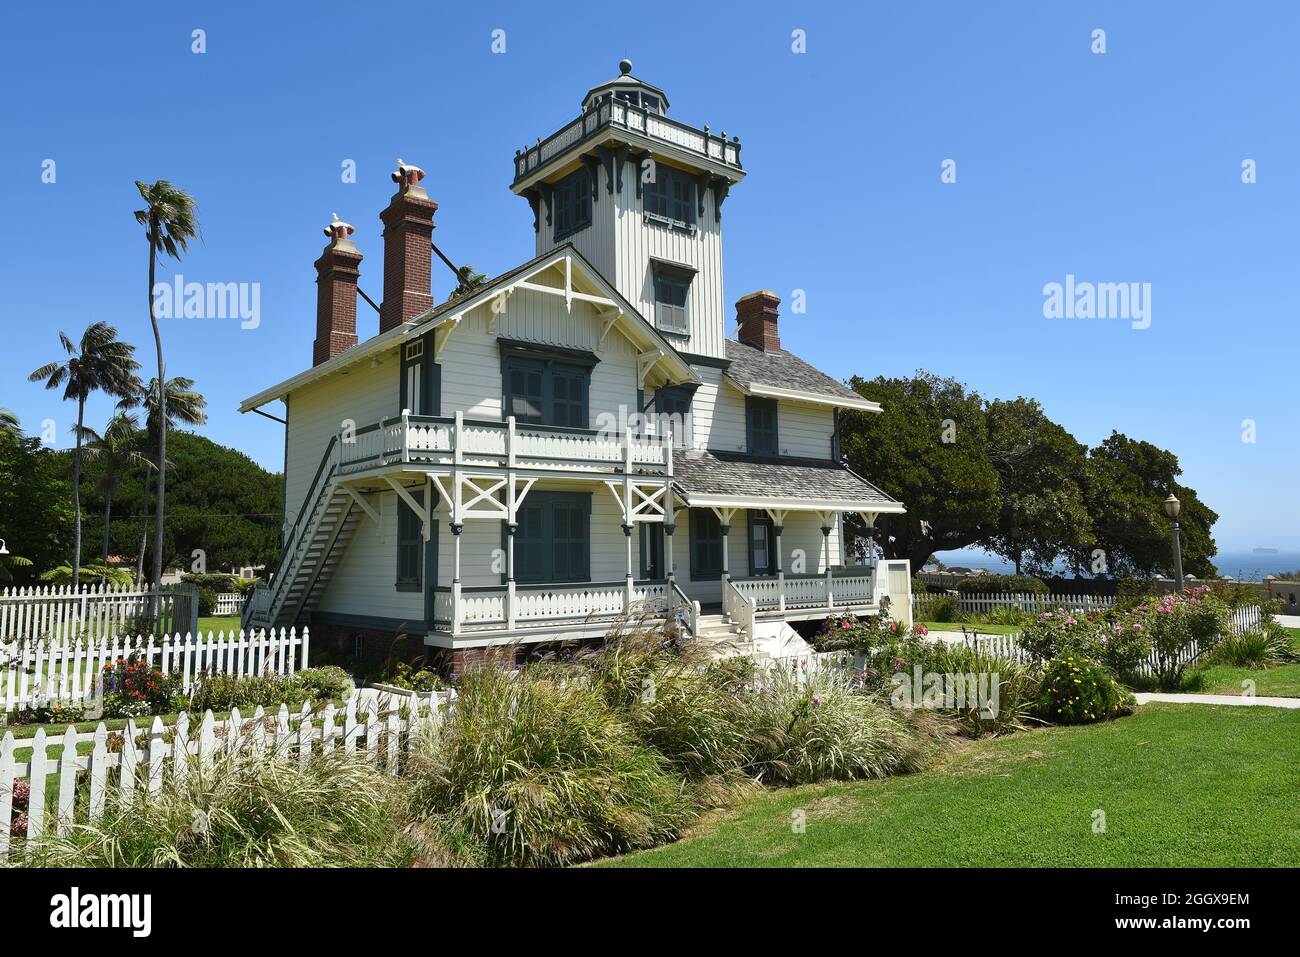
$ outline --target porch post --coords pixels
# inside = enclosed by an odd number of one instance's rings
[[[829,524],[822,524],[821,529],[823,536],[823,549],[825,556],[825,581],[827,608],[833,610],[834,604],[832,585],[832,567],[829,540],[830,534],[833,529]],[[825,521],[829,522],[828,516]]]
[[[633,557],[632,536],[635,526],[631,524],[624,524],[622,528],[625,534],[626,546],[626,572],[624,605],[625,611],[630,610],[633,599],[634,589]]]
[[[730,529],[729,523],[720,523],[722,551],[721,577],[724,587],[724,594],[726,584],[730,582],[729,563],[729,550],[728,537]]]
[[[461,535],[464,523],[454,522],[449,527],[453,536],[454,546],[454,575],[452,585],[452,635],[458,634],[460,630],[461,614]]]
[[[784,577],[781,540],[783,525],[774,523],[773,528],[775,543],[775,553],[778,584],[778,607],[781,612],[785,612],[786,600],[784,588]]]
[[[675,583],[675,578],[673,552],[673,538],[675,530],[675,524],[673,521],[673,516],[670,515],[668,521],[664,523],[666,576],[670,584]]]
[[[515,626],[515,604],[516,588],[514,564],[514,543],[517,524],[511,522],[506,525],[507,537],[507,579],[506,610],[507,628],[513,630]]]

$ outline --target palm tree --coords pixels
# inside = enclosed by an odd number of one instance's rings
[[[16,434],[21,431],[19,420],[16,414],[8,409],[0,408],[0,433],[9,433]]]
[[[81,560],[81,513],[79,487],[85,403],[91,392],[99,391],[126,400],[138,394],[142,384],[135,373],[139,366],[134,357],[134,346],[117,339],[116,329],[104,322],[96,322],[86,329],[79,343],[73,342],[60,331],[60,340],[68,356],[67,360],[50,362],[36,370],[29,377],[29,381],[43,381],[48,390],[64,386],[63,400],[76,400],[78,406],[73,467],[74,530],[74,553],[71,563],[71,583],[74,589],[78,586]]]
[[[101,557],[103,567],[108,565],[112,503],[119,488],[121,473],[128,468],[146,461],[137,448],[139,441],[139,423],[135,416],[119,410],[110,420],[102,434],[89,427],[84,428],[83,433],[86,444],[83,455],[101,462],[102,470],[97,486],[105,501],[103,542]]]
[[[188,241],[196,237],[199,230],[196,214],[196,202],[188,193],[165,180],[158,180],[150,185],[137,180],[135,184],[146,206],[134,213],[137,222],[144,226],[149,247],[148,286],[147,292],[150,320],[156,347],[157,374],[154,382],[161,425],[158,434],[157,516],[153,562],[153,580],[157,586],[161,584],[163,555],[163,523],[165,503],[167,407],[164,391],[165,371],[161,334],[154,306],[154,294],[157,258],[160,251],[177,261],[188,248]]]
[[[457,269],[458,285],[449,296],[447,302],[474,291],[488,282],[489,277],[476,271],[472,265],[468,264]]]
[[[193,389],[194,380],[186,377],[174,377],[166,381],[163,391],[167,431],[174,430],[178,422],[199,425],[206,423],[206,400],[201,393]],[[156,451],[163,443],[160,432],[162,419],[158,401],[159,391],[156,379],[151,379],[140,400],[146,414],[145,431],[149,449]],[[150,514],[150,498],[146,482],[143,496],[145,508],[142,537],[138,564],[137,581],[143,581],[143,565]],[[157,460],[146,454],[141,460],[146,469],[157,469]],[[167,459],[164,466],[170,470],[175,463]]]

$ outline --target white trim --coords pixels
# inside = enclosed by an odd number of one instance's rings
[[[758,383],[754,383],[747,387],[725,373],[723,379],[743,394],[749,396],[783,399],[794,402],[843,408],[879,413],[883,411],[881,404],[861,397],[853,398],[843,397]]]
[[[692,508],[700,507],[725,508],[750,508],[767,510],[861,512],[884,514],[903,514],[906,510],[902,503],[895,502],[889,503],[826,499],[786,499],[768,496],[750,496],[683,493],[686,499],[686,506]]]

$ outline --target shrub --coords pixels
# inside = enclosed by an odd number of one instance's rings
[[[416,666],[408,662],[395,659],[389,659],[374,680],[378,682],[417,692],[427,692],[444,688],[444,683],[438,673],[422,665]]]
[[[758,779],[768,784],[793,785],[825,780],[847,780],[880,777],[917,770],[926,765],[937,749],[939,737],[931,716],[892,709],[881,697],[854,688],[840,676],[826,672],[805,675],[788,668],[773,668],[764,674],[755,693],[747,703],[745,725],[749,732],[750,770]]]
[[[210,587],[203,585],[199,585],[197,590],[199,599],[199,616],[204,617],[209,617],[215,615],[218,597],[218,593]]]
[[[344,701],[351,696],[354,689],[354,683],[349,673],[339,666],[325,666],[305,669],[296,673],[293,678],[306,692],[309,698],[317,702],[334,701]]]
[[[85,720],[86,708],[81,706],[68,703],[48,702],[42,702],[22,713],[21,718],[23,724],[36,724],[45,723],[61,725],[74,724]]]
[[[1168,691],[1180,687],[1183,672],[1190,662],[1189,656],[1192,646],[1196,645],[1200,653],[1209,652],[1229,631],[1226,610],[1217,602],[1207,597],[1208,587],[1198,586],[1181,596],[1169,595],[1134,610],[1134,614],[1142,617],[1153,648],[1153,674],[1158,686]]]
[[[545,665],[509,674],[491,667],[471,672],[459,679],[457,708],[439,730],[420,742],[411,764],[416,813],[457,860],[496,865],[564,866],[596,856],[647,847],[675,838],[694,815],[681,782],[662,755],[641,742],[631,723],[607,703],[600,691],[582,680],[557,681],[547,678]]]
[[[1060,724],[1078,724],[1105,720],[1131,712],[1135,702],[1132,695],[1122,687],[1108,669],[1100,663],[1071,652],[1048,662],[1043,673],[1039,698],[1039,713],[1046,720]]]
[[[277,708],[282,704],[287,705],[290,711],[297,711],[313,695],[293,676],[273,674],[245,676],[204,671],[199,677],[188,701],[188,709],[199,714],[208,709],[217,712],[229,711],[233,708],[250,709],[260,705],[266,708]]]
[[[184,777],[167,776],[154,799],[121,806],[116,788],[110,788],[104,815],[98,823],[74,825],[61,834],[49,834],[29,845],[26,865],[51,867],[205,867],[210,868],[403,866],[412,862],[412,843],[404,837],[403,787],[361,760],[338,751],[329,756],[316,756],[303,767],[296,761],[259,760],[247,752],[233,754],[222,751],[208,768],[192,755]]]
[[[963,644],[940,642],[931,646],[921,665],[922,673],[959,676],[976,675],[976,689],[987,688],[991,693],[996,682],[997,708],[992,710],[968,699],[961,709],[941,709],[946,713],[952,714],[965,735],[973,737],[1002,734],[1025,727],[1034,720],[1037,710],[1041,679],[1041,671],[1038,665],[998,655],[983,641],[974,647]],[[913,678],[901,671],[894,681]],[[982,687],[979,680],[981,676],[988,676]]]
[[[142,655],[134,654],[105,665],[100,677],[104,698],[104,715],[108,717],[140,717],[167,713],[173,709],[173,700],[180,690],[180,679],[173,675],[164,674],[160,669],[150,666]]]
[[[982,575],[964,579],[958,583],[957,590],[962,594],[1031,594],[1040,595],[1050,593],[1047,584],[1037,577],[1023,575]]]
[[[1285,629],[1271,622],[1267,622],[1262,630],[1239,635],[1229,634],[1221,640],[1207,659],[1210,663],[1257,669],[1265,668],[1296,661],[1298,656],[1290,635]]]
[[[960,623],[967,620],[967,615],[962,610],[957,596],[949,595],[942,595],[936,597],[921,608],[929,620],[948,623]]]

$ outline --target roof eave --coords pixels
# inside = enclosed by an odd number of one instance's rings
[[[724,379],[744,395],[758,397],[782,399],[795,402],[878,413],[884,411],[879,403],[860,397],[851,398],[831,394],[792,389],[755,382],[747,384],[741,382],[728,373],[724,373]]]

